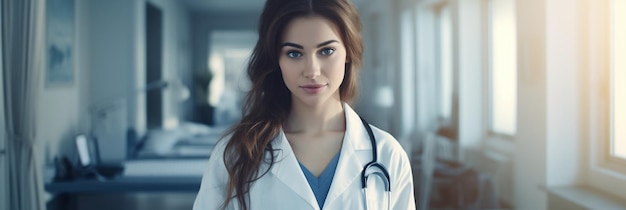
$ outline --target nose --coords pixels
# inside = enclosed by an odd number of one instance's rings
[[[310,58],[308,59],[307,60],[303,72],[303,76],[309,79],[312,79],[320,75],[321,73],[320,63],[319,62],[317,58]]]

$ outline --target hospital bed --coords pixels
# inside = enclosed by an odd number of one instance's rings
[[[83,198],[87,195],[93,199],[94,195],[101,197],[124,195],[138,195],[144,193],[154,194],[173,193],[177,196],[184,194],[192,197],[198,191],[206,163],[216,142],[220,139],[227,127],[210,128],[191,123],[183,123],[176,129],[160,130],[149,130],[143,139],[129,144],[130,152],[123,164],[123,172],[116,176],[104,179],[95,177],[78,177],[66,180],[54,180],[54,172],[45,173],[45,190],[54,197],[48,204],[49,209],[78,209],[93,208],[91,204],[86,206]],[[106,203],[99,206],[104,208],[108,205],[117,205],[112,203]]]

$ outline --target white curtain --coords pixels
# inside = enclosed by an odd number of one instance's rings
[[[0,0],[2,10],[2,53],[4,64],[3,80],[5,101],[5,120],[8,135],[7,146],[9,197],[8,205],[10,210],[37,210],[44,209],[42,171],[38,156],[39,149],[36,139],[36,122],[37,96],[39,88],[39,75],[43,62],[44,12],[45,0]]]

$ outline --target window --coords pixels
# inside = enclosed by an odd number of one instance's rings
[[[591,64],[587,74],[589,78],[590,86],[589,104],[591,109],[589,127],[590,139],[589,143],[590,161],[587,181],[589,185],[612,194],[622,199],[626,199],[626,173],[626,142],[624,129],[626,116],[626,109],[623,108],[626,103],[626,87],[624,83],[626,79],[626,63],[623,58],[626,54],[626,21],[624,21],[626,9],[626,0],[603,0],[588,4],[589,8],[589,48],[588,56]]]
[[[415,108],[416,106],[414,97],[417,89],[416,80],[415,56],[416,38],[414,25],[415,26],[415,17],[414,10],[409,8],[410,9],[404,9],[401,13],[401,27],[400,31],[401,37],[401,42],[404,43],[401,48],[401,77],[400,81],[401,87],[401,99],[399,100],[401,104],[403,114],[401,124],[401,132],[409,132],[415,127],[414,123],[415,115]]]
[[[514,0],[492,0],[488,2],[489,15],[488,19],[489,53],[489,85],[488,89],[489,103],[490,110],[489,111],[490,118],[489,125],[489,130],[493,133],[508,136],[513,136],[516,132],[517,93],[517,89],[516,34],[516,28]]]
[[[440,51],[441,39],[439,27],[440,23],[440,10],[442,3],[437,1],[421,1],[421,3],[416,3],[414,14],[415,18],[414,33],[415,70],[416,68],[415,83],[416,87],[415,96],[417,120],[416,122],[419,132],[430,132],[439,128],[442,123],[440,121],[443,115],[447,113],[452,113],[451,111],[445,112],[441,105],[443,102],[441,87],[440,83],[442,83],[440,66]]]
[[[618,158],[624,160],[626,160],[626,88],[626,57],[626,1],[622,0],[613,0],[613,4],[611,7],[612,18],[610,27],[611,33],[611,42],[610,46],[611,50],[611,104],[611,134],[610,153],[611,158]]]
[[[440,119],[444,121],[444,125],[449,124],[451,120],[453,92],[453,83],[454,79],[453,70],[453,58],[452,21],[450,9],[448,5],[444,5],[440,8],[439,15],[438,29],[439,37],[439,65],[440,73],[439,77],[440,81],[439,85],[440,95],[439,93],[440,106],[439,115]]]
[[[203,95],[202,100],[207,102],[208,105],[214,107],[212,119],[213,125],[230,125],[236,123],[241,117],[241,112],[244,96],[250,88],[249,82],[245,76],[245,69],[257,39],[257,35],[254,31],[238,30],[216,30],[211,32],[209,39],[210,46],[207,71],[202,73],[206,80],[200,81],[203,85],[203,91],[206,91],[206,95]]]

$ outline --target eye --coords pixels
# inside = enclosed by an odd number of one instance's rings
[[[327,56],[332,55],[335,51],[335,49],[331,48],[325,48],[321,50],[320,50],[319,54]]]
[[[289,51],[285,54],[290,58],[295,58],[303,56],[301,55],[303,54],[297,51]]]

